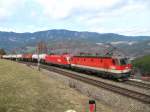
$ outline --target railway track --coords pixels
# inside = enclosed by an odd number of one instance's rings
[[[55,72],[56,73],[69,77],[83,82],[86,83],[93,85],[97,87],[98,87],[111,91],[115,93],[117,93],[121,95],[123,95],[127,97],[129,97],[133,99],[135,99],[144,103],[150,104],[150,96],[142,93],[140,93],[136,91],[131,90],[121,87],[110,84],[108,84],[108,83],[93,79],[89,78],[85,76],[77,75],[78,74],[68,72],[63,70],[63,69],[51,66],[41,64],[40,66],[43,70],[44,69]],[[24,63],[26,64],[35,66],[38,64],[34,63]]]
[[[142,83],[144,82],[139,82],[131,80],[129,80],[123,83],[133,86],[134,86],[148,90],[150,90],[150,84]]]

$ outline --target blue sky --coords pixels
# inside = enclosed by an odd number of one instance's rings
[[[56,29],[64,29],[80,31],[89,31],[103,33],[116,33],[126,35],[150,35],[150,0],[0,0],[0,31],[4,31],[25,32],[32,32],[45,30]]]

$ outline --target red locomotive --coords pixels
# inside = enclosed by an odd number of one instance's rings
[[[100,74],[107,77],[122,78],[126,78],[130,76],[131,66],[131,64],[129,64],[127,59],[125,58],[116,58],[108,57],[92,56],[73,56],[71,60],[71,67],[75,67],[85,69],[90,71],[102,73]]]
[[[51,64],[59,65],[64,66],[70,66],[70,56],[66,54],[62,54],[64,55],[47,55],[45,58],[45,62]]]

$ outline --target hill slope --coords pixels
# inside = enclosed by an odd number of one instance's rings
[[[91,32],[81,32],[65,30],[50,30],[46,31],[42,31],[31,33],[24,33],[6,32],[0,32],[0,48],[5,48],[9,50],[13,48],[19,47],[22,46],[31,45],[35,45],[38,41],[43,40],[43,41],[56,42],[54,41],[60,42],[61,40],[61,42],[69,40],[74,41],[76,40],[81,41],[85,41],[91,43],[109,42],[116,41],[139,41],[150,40],[150,36],[125,36],[111,33],[99,34],[101,33]]]
[[[140,58],[135,59],[133,62],[133,66],[141,70],[142,73],[150,76],[150,55],[146,55],[148,56],[144,56]]]

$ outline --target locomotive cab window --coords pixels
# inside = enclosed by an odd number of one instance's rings
[[[113,59],[112,62],[114,65],[120,65],[119,59]]]
[[[125,65],[130,63],[128,61],[127,58],[121,58],[120,60],[119,58],[119,64],[121,65]]]

